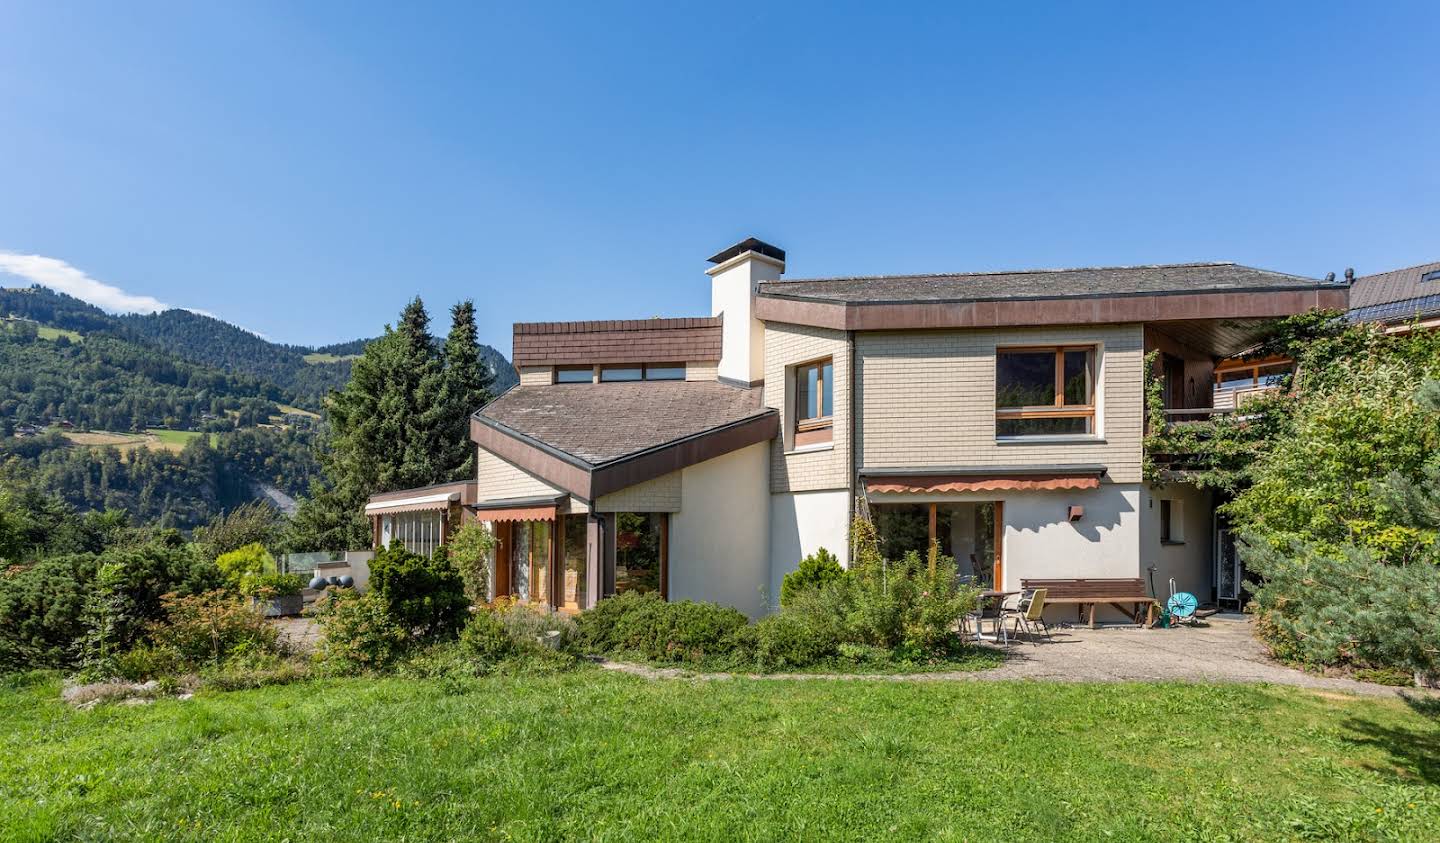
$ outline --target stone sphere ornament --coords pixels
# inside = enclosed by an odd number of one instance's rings
[[[346,588],[353,588],[355,583],[353,576],[348,575],[344,575],[339,578],[339,586]]]
[[[324,590],[329,583],[325,577],[316,575],[310,582],[309,587],[313,590]]]

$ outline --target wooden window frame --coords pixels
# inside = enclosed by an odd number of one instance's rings
[[[1082,434],[1011,434],[1003,438],[1039,437],[1056,435],[1079,436],[1097,436],[1095,421],[1099,375],[1100,347],[1096,344],[1077,344],[1071,345],[1017,346],[996,347],[997,380],[996,385],[996,420],[1029,419],[1088,418],[1089,431]],[[1053,405],[1036,405],[1021,407],[1002,408],[998,406],[998,368],[1001,355],[1012,353],[1055,352],[1055,397]],[[1064,354],[1081,350],[1089,354],[1088,362],[1090,385],[1089,403],[1085,404],[1066,404],[1064,390]]]
[[[792,381],[794,385],[792,404],[795,419],[793,433],[794,447],[803,447],[833,442],[833,402],[834,384],[831,382],[832,398],[831,414],[802,419],[800,386],[802,373],[811,368],[817,368],[816,392],[817,396],[817,409],[823,409],[823,399],[825,383],[823,369],[827,363],[831,366],[832,380],[834,376],[834,356],[826,356],[795,364],[792,368]]]

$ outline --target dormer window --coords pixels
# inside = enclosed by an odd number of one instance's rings
[[[604,382],[619,382],[640,381],[643,377],[643,366],[637,365],[626,365],[622,366],[602,366],[600,380]]]
[[[1440,270],[1433,270],[1423,274],[1420,279],[1420,283],[1440,282]]]
[[[593,366],[560,366],[555,369],[554,382],[558,384],[589,383],[593,382]]]
[[[685,380],[686,368],[684,363],[646,363],[644,364],[627,364],[601,367],[601,382],[620,382]]]

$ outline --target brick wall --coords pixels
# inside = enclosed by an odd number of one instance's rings
[[[771,492],[785,492],[848,488],[850,475],[849,461],[849,354],[846,332],[837,330],[767,322],[765,329],[765,372],[764,403],[781,411],[781,436],[771,444]],[[834,421],[832,449],[796,453],[790,450],[794,420],[792,373],[794,365],[825,357],[832,357],[834,382],[832,416]]]
[[[477,501],[530,497],[560,494],[559,490],[488,451],[477,447],[477,472],[478,486]]]
[[[686,367],[686,381],[715,381],[718,376],[718,361],[710,361],[706,362],[687,362]]]
[[[600,497],[595,503],[594,510],[598,512],[676,512],[681,509],[682,487],[680,471],[675,471]]]
[[[860,462],[866,467],[968,466],[1097,463],[1107,466],[1109,481],[1135,484],[1141,480],[1143,413],[1143,329],[1137,325],[988,330],[966,330],[858,333],[857,337]],[[1097,422],[1104,441],[1091,443],[1002,444],[995,441],[995,350],[997,345],[1101,344]]]

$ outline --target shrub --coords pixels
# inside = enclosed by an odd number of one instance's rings
[[[500,620],[496,611],[482,610],[474,614],[470,622],[461,633],[460,646],[467,655],[485,665],[494,665],[514,655],[517,649],[516,643]]]
[[[453,637],[464,626],[469,614],[469,604],[460,575],[444,558],[432,559],[409,552],[398,541],[378,553],[371,562],[369,585],[393,623],[411,634],[423,639]]]
[[[471,522],[464,525],[451,536],[445,547],[446,555],[462,579],[466,595],[473,605],[483,604],[488,597],[490,556],[494,547],[494,538],[488,528],[479,522]]]
[[[245,595],[265,599],[298,595],[302,593],[306,580],[299,574],[266,573],[268,574],[248,575],[242,580],[240,591]]]
[[[541,646],[554,650],[567,651],[573,648],[578,636],[575,620],[558,612],[546,611],[520,605],[513,605],[492,613],[497,617],[505,631],[520,647]]]
[[[405,653],[412,643],[410,632],[395,622],[384,599],[374,591],[361,595],[349,589],[329,590],[311,611],[325,634],[316,655],[324,669],[330,673],[351,674],[381,671],[393,666]]]
[[[98,557],[87,553],[47,559],[28,566],[16,566],[8,570],[0,570],[0,673],[32,668],[62,668],[74,665],[79,660],[78,642],[86,635],[85,608],[99,565]]]
[[[278,630],[266,622],[261,611],[247,600],[233,597],[219,590],[186,597],[167,595],[164,601],[166,616],[163,621],[150,623],[149,630],[154,647],[173,650],[181,664],[190,667],[216,665],[237,654],[280,654]]]
[[[228,584],[233,588],[242,588],[246,579],[265,574],[274,573],[278,570],[275,559],[260,543],[253,543],[220,555],[215,559],[215,563],[224,576]]]
[[[817,551],[801,560],[797,569],[785,575],[782,581],[780,602],[782,607],[789,606],[793,600],[800,592],[821,588],[844,577],[845,572],[834,555],[821,546]]]
[[[733,638],[736,631],[748,625],[748,618],[738,610],[709,603],[688,601],[666,602],[653,592],[642,594],[632,592],[600,601],[595,608],[581,614],[577,621],[578,645],[587,652],[602,653],[634,652],[652,660],[699,662],[711,657],[730,655],[734,649]]]
[[[150,624],[165,617],[165,596],[172,594],[182,597],[220,588],[223,578],[213,564],[200,558],[175,535],[139,547],[106,551],[100,558],[101,563],[87,595],[84,616],[86,630],[82,645],[86,660],[97,671],[104,673],[110,659],[145,640]]]
[[[782,611],[761,619],[755,626],[755,663],[761,670],[777,670],[810,666],[821,662],[835,654],[841,641],[835,636],[835,628],[827,624],[816,624],[813,616],[803,612]]]

